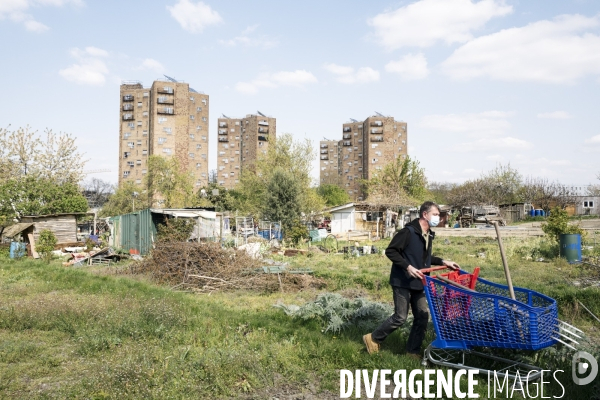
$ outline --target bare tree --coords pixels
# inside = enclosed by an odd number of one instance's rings
[[[97,178],[93,178],[82,183],[82,192],[84,196],[87,200],[90,208],[99,208],[103,206],[108,200],[110,196],[114,193],[115,187],[110,183]]]

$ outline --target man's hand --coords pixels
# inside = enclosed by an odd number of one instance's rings
[[[409,265],[407,269],[408,274],[412,277],[418,279],[423,279],[424,275],[422,272],[411,265]]]
[[[459,270],[460,268],[460,266],[455,262],[448,260],[443,260],[443,265],[444,265],[451,268],[455,270]]]

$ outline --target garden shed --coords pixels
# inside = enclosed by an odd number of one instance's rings
[[[68,244],[77,242],[77,216],[89,215],[86,213],[64,213],[62,214],[57,214],[33,216],[26,216],[22,217],[19,223],[9,227],[4,231],[3,236],[8,237],[14,237],[21,233],[25,242],[37,241],[41,231],[47,229],[53,232],[57,239],[57,244]]]

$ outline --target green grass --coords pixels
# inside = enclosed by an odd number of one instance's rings
[[[273,294],[241,292],[200,295],[172,291],[141,278],[110,274],[112,268],[74,269],[30,260],[14,261],[1,258],[0,263],[0,398],[80,398],[103,399],[139,398],[270,398],[276,394],[311,392],[318,398],[336,398],[339,392],[339,369],[418,369],[418,363],[404,355],[405,337],[399,333],[390,336],[378,355],[368,356],[361,341],[362,332],[352,329],[336,334],[323,334],[318,322],[293,320],[272,305],[276,303],[302,304],[315,298],[318,291]],[[594,272],[556,260],[547,263],[534,261],[544,243],[539,239],[525,241],[505,240],[514,283],[548,294],[559,301],[561,317],[594,335],[599,327],[586,312],[576,305],[576,298],[600,316],[600,292],[597,288],[577,289],[564,278],[572,280]],[[325,290],[351,294],[361,293],[374,300],[392,302],[391,291],[388,282],[390,263],[382,254],[355,258],[315,253],[311,257],[299,256],[286,260],[298,267],[309,267],[328,283]],[[499,282],[505,282],[496,241],[484,238],[452,238],[449,245],[438,239],[435,248],[437,254],[457,261],[467,270],[480,265],[482,277]],[[480,394],[486,395],[487,386],[480,380]],[[387,241],[374,243],[384,249]],[[429,329],[426,341],[434,339]]]

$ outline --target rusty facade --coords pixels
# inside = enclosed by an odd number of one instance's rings
[[[140,185],[148,171],[148,159],[151,154],[166,157],[177,157],[180,166],[193,175],[195,187],[205,186],[208,182],[209,96],[191,89],[187,83],[158,80],[154,82],[150,88],[144,88],[140,82],[125,82],[120,87],[119,156],[119,185],[129,181]]]
[[[345,190],[352,201],[364,201],[364,194],[361,187],[361,180],[368,180],[383,169],[385,165],[401,157],[405,158],[408,153],[407,122],[397,121],[393,118],[379,115],[369,117],[362,122],[353,120],[342,125],[342,141],[321,141],[319,150],[320,164],[320,184],[336,184]],[[331,150],[337,147],[336,151]]]

